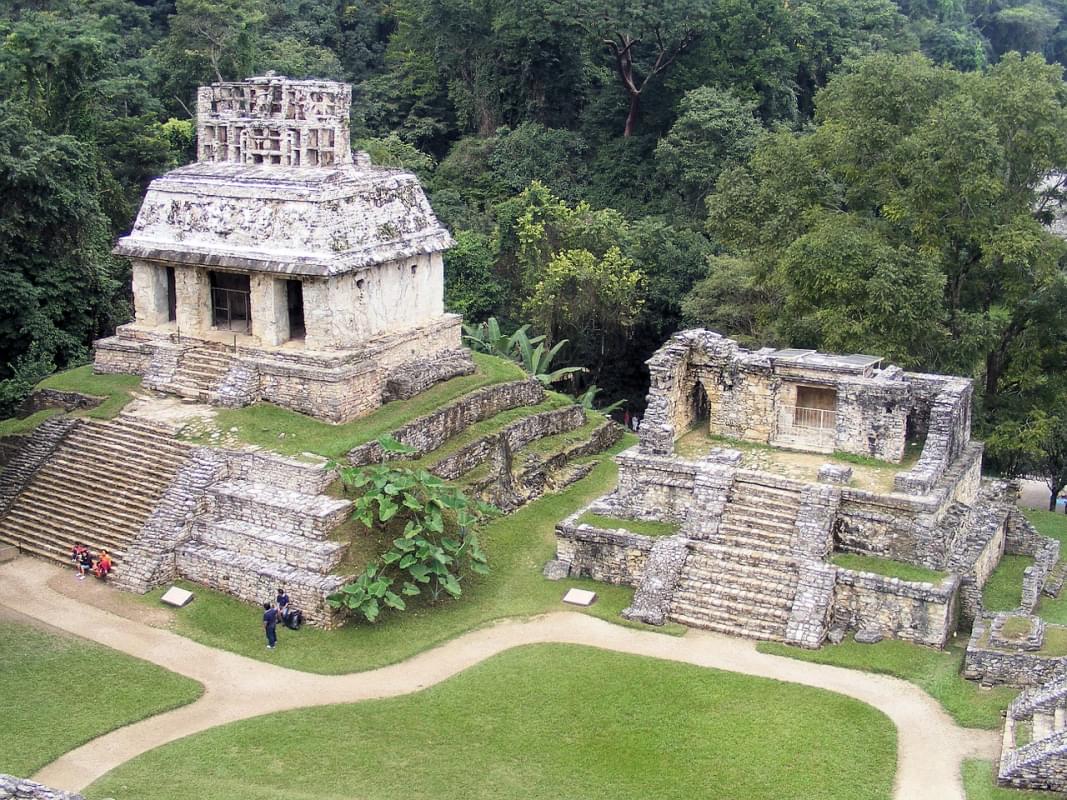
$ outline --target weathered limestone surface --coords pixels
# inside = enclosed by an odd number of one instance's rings
[[[638,587],[644,574],[649,556],[653,549],[654,541],[651,537],[635,534],[623,529],[610,530],[576,522],[577,515],[573,515],[556,527],[562,534],[557,537],[557,560],[569,564],[571,577],[587,577],[608,583]]]
[[[405,362],[388,372],[382,394],[382,403],[411,398],[439,382],[455,377],[473,374],[476,368],[469,350],[465,349],[440,351],[432,356],[420,358]]]
[[[26,779],[21,779],[10,775],[0,774],[0,800],[86,800],[82,795],[60,791]]]
[[[928,494],[943,473],[960,455],[970,442],[970,420],[973,385],[969,379],[923,374],[907,373],[907,380],[914,388],[914,403],[918,410],[915,417],[925,428],[926,439],[919,460],[911,470],[897,475],[894,480],[896,490],[908,494]]]
[[[810,649],[817,649],[827,637],[831,612],[834,606],[836,570],[832,565],[811,558],[801,562],[798,573],[797,588],[786,627],[785,643]]]
[[[1061,792],[1067,790],[1067,730],[1064,725],[1067,718],[1067,674],[1062,669],[1040,686],[1025,689],[1009,706],[1006,716],[1004,742],[998,773],[998,782],[1003,785],[1029,789],[1046,789]],[[1021,726],[1029,729],[1028,743],[1019,745],[1017,731]]]
[[[878,631],[886,637],[942,648],[955,629],[956,611],[956,596],[959,580],[957,576],[949,575],[938,584],[908,581],[837,567],[834,614],[847,611],[850,629]]]
[[[649,360],[650,390],[641,429],[641,448],[644,453],[659,455],[671,454],[674,440],[696,421],[706,419],[710,434],[820,452],[845,451],[897,462],[902,458],[909,416],[913,411],[915,391],[906,373],[896,367],[877,368],[881,360],[870,356],[836,356],[801,350],[748,350],[714,332],[700,329],[677,333]]]
[[[649,553],[641,579],[631,605],[622,611],[622,616],[628,619],[658,626],[664,624],[670,611],[671,601],[682,570],[689,553],[689,540],[682,534],[655,540]]]

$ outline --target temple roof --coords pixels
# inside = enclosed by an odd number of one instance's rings
[[[116,255],[175,263],[314,276],[338,275],[395,260],[446,250],[454,241],[435,216],[416,177],[407,172],[358,164],[311,167],[259,166],[228,162],[199,162],[172,171],[151,183],[131,233],[120,239],[114,251]]]

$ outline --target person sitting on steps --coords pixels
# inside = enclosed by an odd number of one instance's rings
[[[106,580],[113,567],[113,563],[111,558],[106,549],[100,551],[101,552],[93,568],[93,574],[101,580]]]

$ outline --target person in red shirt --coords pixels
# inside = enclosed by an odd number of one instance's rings
[[[94,575],[101,580],[106,580],[113,566],[111,558],[106,549],[102,550],[93,568]]]

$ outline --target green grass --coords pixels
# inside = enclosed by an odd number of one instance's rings
[[[11,418],[0,420],[0,438],[8,436],[27,434],[34,430],[37,426],[47,419],[60,413],[60,409],[46,408],[24,418]]]
[[[1062,558],[1067,556],[1067,515],[1031,509],[1024,509],[1023,513],[1039,532],[1060,541],[1061,545]],[[1056,598],[1042,597],[1037,608],[1036,613],[1048,622],[1060,624],[1067,624],[1067,592],[1061,592],[1060,596]]]
[[[676,534],[680,528],[680,524],[646,520],[636,520],[607,516],[586,512],[579,517],[578,522],[591,525],[597,527],[611,529],[622,528],[632,533],[653,537],[664,537]]]
[[[37,388],[46,388],[62,391],[75,392],[86,395],[104,398],[102,403],[96,407],[76,414],[103,419],[113,419],[132,398],[132,392],[141,386],[141,378],[135,375],[117,374],[93,374],[91,365],[86,365],[52,375],[39,383]]]
[[[1052,800],[1063,796],[1057,793],[1030,791],[1024,791],[999,787],[995,782],[995,767],[992,762],[983,760],[965,760],[962,767],[962,776],[967,800]]]
[[[481,354],[473,354],[477,369],[474,374],[455,378],[438,384],[410,399],[388,403],[371,414],[348,423],[334,425],[266,403],[259,403],[239,409],[219,409],[215,425],[221,430],[237,429],[233,434],[241,441],[290,455],[311,452],[330,458],[340,458],[353,448],[394,430],[416,418],[435,411],[462,396],[485,386],[528,378],[527,374],[515,362]]]
[[[943,651],[897,640],[886,640],[873,645],[857,644],[851,637],[838,645],[828,646],[812,651],[776,643],[760,643],[756,648],[762,652],[875,673],[891,675],[916,684],[941,704],[960,726],[993,730],[1002,727],[1001,713],[1016,695],[1018,690],[1000,686],[990,690],[980,689],[977,683],[965,680],[960,674],[965,644],[963,640],[953,642]]]
[[[377,624],[353,623],[333,632],[305,628],[297,632],[279,630],[279,646],[274,652],[264,649],[258,609],[225,595],[187,584],[198,598],[185,608],[172,610],[176,631],[200,642],[262,660],[305,671],[334,674],[365,670],[401,661],[474,628],[506,617],[524,617],[548,611],[577,609],[560,604],[566,589],[576,587],[595,590],[600,599],[585,612],[619,624],[646,627],[620,619],[619,612],[630,603],[634,589],[586,580],[547,581],[540,572],[555,551],[554,524],[613,488],[618,470],[609,458],[602,458],[590,474],[562,492],[541,497],[511,515],[499,517],[488,524],[480,537],[490,560],[491,574],[465,580],[463,598],[433,607],[414,607],[403,613],[385,616]],[[670,625],[655,629],[678,635],[685,631],[680,625]],[[626,437],[613,451],[633,445],[633,437]],[[158,601],[160,590],[145,596],[148,602]]]
[[[938,583],[945,578],[945,573],[889,559],[850,553],[837,553],[831,559],[835,565],[851,570],[872,573],[905,581]]]
[[[177,741],[124,764],[89,788],[88,798],[116,797],[143,800],[185,800],[189,798],[280,800],[374,800],[452,798],[472,800],[584,798],[588,800],[687,800],[710,797],[781,800],[890,800],[896,764],[896,732],[890,720],[874,708],[838,694],[782,682],[571,645],[535,645],[504,652],[428,690],[398,698],[272,714],[228,725]]]
[[[1018,640],[1026,637],[1030,632],[1032,627],[1028,618],[1024,617],[1013,616],[1006,619],[1001,628],[1001,635],[1012,640]]]
[[[1018,608],[1021,602],[1023,573],[1034,561],[1032,557],[1017,555],[1004,555],[1000,562],[983,587],[982,596],[983,609],[990,611],[1008,611]]]
[[[0,625],[0,696],[4,698],[2,746],[0,750],[0,772],[26,777],[65,753],[96,737],[127,724],[196,700],[203,691],[198,683],[158,667],[73,636],[43,631],[25,624],[3,621]]]
[[[1041,650],[1037,652],[1042,656],[1051,657],[1063,657],[1067,656],[1067,628],[1057,627],[1046,627],[1044,640]]]

